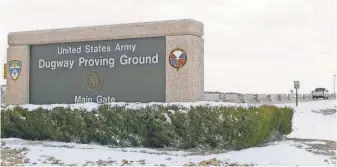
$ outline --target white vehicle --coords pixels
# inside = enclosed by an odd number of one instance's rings
[[[312,97],[313,99],[324,98],[322,99],[327,99],[329,98],[328,94],[328,90],[324,88],[317,88],[313,91],[312,92]]]

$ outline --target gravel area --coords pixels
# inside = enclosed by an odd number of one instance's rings
[[[335,114],[337,110],[335,109],[322,109],[318,110],[311,110],[311,112],[325,115],[331,115]]]
[[[298,144],[294,145],[299,148],[304,149],[309,152],[319,155],[323,155],[331,157],[325,161],[336,165],[336,141],[321,140],[311,139],[301,139],[293,138],[289,138],[286,140],[291,140],[296,142]]]
[[[24,164],[29,164],[29,159],[25,158],[26,153],[27,155],[28,149],[24,147],[19,149],[13,149],[4,145],[2,146],[1,147],[1,166],[14,166]]]

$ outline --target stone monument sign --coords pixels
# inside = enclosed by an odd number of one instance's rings
[[[189,102],[203,100],[204,90],[204,68],[203,23],[193,20],[188,19],[184,20],[176,20],[152,22],[86,27],[45,30],[18,32],[8,34],[7,71],[7,85],[6,104],[67,104],[93,102],[101,103],[118,102]]]

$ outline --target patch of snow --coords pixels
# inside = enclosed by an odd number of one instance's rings
[[[108,105],[112,107],[117,106],[124,106],[129,109],[137,109],[149,107],[158,105],[166,107],[171,106],[179,106],[185,108],[196,107],[200,106],[219,107],[223,106],[234,107],[244,107],[246,108],[252,106],[259,106],[256,104],[244,104],[246,103],[239,104],[235,103],[219,102],[203,101],[199,101],[201,102],[186,102],[164,103],[157,102],[145,103],[129,103],[121,102],[109,103],[105,104]],[[99,106],[99,104],[95,103],[79,103],[77,104],[61,104],[39,105],[30,104],[20,105],[10,105],[5,108],[6,109],[11,109],[17,106],[19,106],[26,109],[30,111],[35,110],[39,108],[50,110],[56,107],[62,107],[74,109],[85,109],[88,111],[97,110]]]
[[[298,107],[295,106],[295,104],[281,104],[275,106],[286,106],[294,108],[295,112],[293,118],[293,132],[286,137],[292,138],[315,139],[330,140],[337,141],[337,128],[336,113],[329,115],[325,115],[311,112],[311,110],[316,110],[329,108],[332,109],[336,104],[336,100],[322,100],[318,101],[315,101],[299,103]]]
[[[185,110],[179,109],[179,112],[186,114],[187,114],[187,111]]]
[[[310,141],[306,142],[303,143],[307,144],[326,144],[326,142],[320,141]]]
[[[29,145],[33,146],[61,148],[62,147],[66,148],[79,149],[85,149],[85,150],[89,149],[110,150],[120,152],[124,151],[133,152],[140,152],[155,153],[159,153],[164,152],[158,150],[147,148],[136,148],[128,147],[118,148],[106,146],[104,146],[97,144],[88,144],[68,143],[64,142],[46,141],[31,141],[25,140],[18,138],[2,138],[1,141],[6,143],[6,146],[10,145],[21,146]],[[173,155],[177,155],[182,156],[190,154],[190,152],[182,151],[169,151],[168,154]]]
[[[168,113],[169,111],[172,115],[173,114],[176,112],[174,110],[168,110]]]
[[[247,164],[257,164],[260,166],[264,166],[268,165],[279,166],[283,165],[290,166],[300,165],[301,166],[326,166],[324,160],[329,158],[324,158],[324,156],[315,155],[302,149],[292,146],[293,142],[291,141],[284,141],[277,144],[278,145],[273,145],[265,147],[257,148],[251,148],[240,151],[235,151],[227,153],[227,157],[234,161]]]
[[[167,123],[171,124],[171,118],[169,117],[167,113],[164,113],[165,118]]]

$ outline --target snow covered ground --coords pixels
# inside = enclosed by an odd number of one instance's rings
[[[319,139],[326,140],[330,140],[337,141],[337,133],[336,110],[336,100],[321,100],[319,101],[315,101],[299,103],[298,107],[295,106],[295,104],[286,104],[289,106],[293,107],[296,111],[294,115],[293,122],[293,132],[287,137],[294,138]],[[327,113],[334,111],[336,113]],[[278,105],[281,106],[286,106],[284,105]]]
[[[51,142],[35,142],[16,139],[3,139],[7,146],[12,148],[21,149],[24,156],[23,160],[27,162],[26,165],[34,165],[55,164],[70,165],[74,164],[79,165],[90,164],[101,165],[105,164],[110,165],[119,165],[128,164],[137,166],[142,165],[151,166],[163,164],[167,166],[180,166],[188,164],[201,164],[203,163],[213,165],[221,164],[223,165],[228,164],[233,165],[237,164],[244,165],[260,165],[258,166],[274,165],[278,166],[283,165],[291,165],[316,166],[329,165],[333,166],[331,158],[329,156],[314,154],[304,149],[309,147],[308,143],[292,141],[293,140],[272,143],[265,147],[247,149],[240,151],[232,151],[225,153],[192,155],[193,152],[181,151],[161,151],[149,149],[137,148],[111,148],[102,146],[94,145],[75,144]],[[315,144],[326,144],[323,142],[319,143],[312,143]]]
[[[184,150],[160,150],[141,148],[113,148],[92,144],[88,145],[84,144],[65,143],[55,142],[28,141],[14,138],[2,139],[2,152],[1,165],[11,165],[15,163],[28,166],[35,165],[108,165],[127,165],[138,166],[142,165],[147,166],[161,166],[204,165],[215,166],[222,165],[279,166],[335,166],[336,162],[336,143],[337,139],[336,104],[336,100],[321,100],[310,102],[301,102],[297,108],[294,104],[279,104],[277,105],[295,107],[295,112],[293,122],[293,131],[286,140],[270,143],[262,147],[258,147],[237,151],[211,151],[211,152]],[[230,105],[239,106],[243,105],[248,106],[247,104],[213,103],[211,102],[199,102],[192,105]],[[72,108],[87,108],[89,111],[98,107],[94,104],[85,104],[83,105],[71,105]],[[132,108],[144,107],[145,104],[129,104],[128,106]],[[33,109],[39,106],[29,105],[24,105],[25,108]],[[177,103],[186,107],[193,103]],[[43,108],[50,108],[55,107],[54,105],[47,105]],[[125,105],[121,103],[113,105]]]

